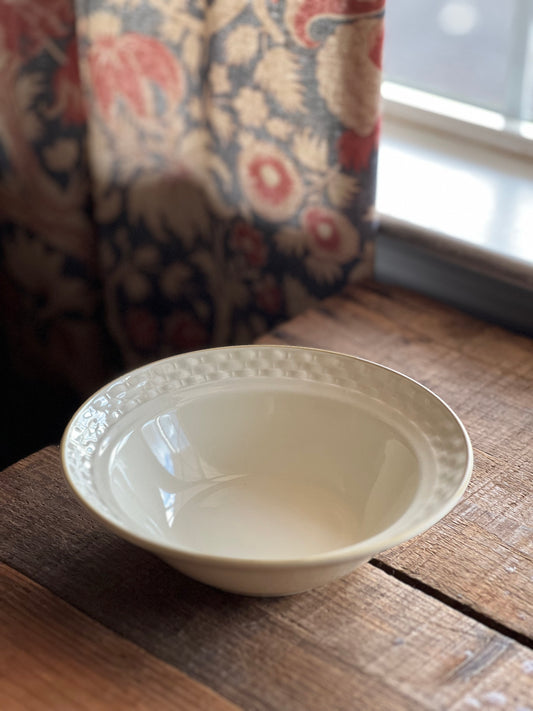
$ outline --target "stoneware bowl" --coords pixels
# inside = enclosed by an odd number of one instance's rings
[[[388,368],[355,357],[307,348],[271,346],[244,346],[208,350],[171,357],[130,372],[102,388],[79,409],[67,427],[62,442],[62,465],[71,488],[91,513],[118,535],[152,552],[188,576],[225,590],[252,595],[283,595],[303,591],[343,576],[376,554],[417,535],[436,523],[456,504],[466,488],[472,468],[472,451],[467,433],[458,418],[442,400],[420,384]]]

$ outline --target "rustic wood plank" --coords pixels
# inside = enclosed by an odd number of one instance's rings
[[[5,711],[59,711],[63,709],[78,709],[151,710],[155,709],[225,711],[239,708],[202,685],[86,616],[35,583],[5,565],[0,564],[0,707]]]
[[[185,578],[153,556],[104,531],[75,500],[62,479],[57,448],[48,448],[9,468],[0,477],[5,525],[0,536],[0,557],[85,613],[160,659],[246,709],[332,710],[452,710],[499,707],[514,709],[528,708],[533,671],[533,653],[526,647],[368,564],[333,584],[295,597],[265,600],[228,595]]]
[[[261,342],[298,344],[333,349],[370,359],[398,370],[430,387],[448,403],[462,419],[471,437],[475,455],[475,467],[471,483],[462,501],[443,521],[418,538],[382,555],[379,559],[473,609],[522,634],[533,634],[533,527],[533,341],[469,316],[438,302],[399,288],[371,285],[355,287],[300,316],[263,338]]]

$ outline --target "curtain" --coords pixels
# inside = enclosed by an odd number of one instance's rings
[[[88,394],[113,374],[172,353],[228,343],[244,343],[370,271],[371,267],[383,30],[384,0],[76,0],[0,0],[0,280],[1,330],[10,361],[19,371],[66,384],[79,394]]]

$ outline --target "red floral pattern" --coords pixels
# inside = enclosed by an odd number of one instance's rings
[[[378,121],[375,126],[374,130],[367,136],[361,136],[350,130],[343,132],[338,142],[338,149],[339,161],[345,169],[359,171],[368,168],[371,159],[378,147],[380,131],[380,121]]]
[[[319,43],[312,40],[309,34],[310,25],[317,19],[326,17],[330,18],[336,15],[354,18],[358,16],[365,15],[382,11],[385,5],[385,0],[289,0],[289,12],[291,5],[295,5],[292,20],[292,29],[297,39],[307,47],[316,47]]]
[[[268,219],[281,220],[290,218],[296,210],[302,197],[302,188],[300,179],[293,163],[274,145],[263,143],[257,143],[244,150],[239,159],[239,171],[242,189],[257,213]]]
[[[155,348],[158,338],[158,321],[154,315],[147,308],[131,308],[125,316],[125,326],[126,334],[136,350],[143,352],[150,352]]]
[[[14,54],[18,53],[25,58],[34,56],[50,45],[51,40],[67,37],[70,33],[74,17],[73,8],[71,0],[0,0],[0,34],[7,50]]]
[[[174,351],[178,352],[195,350],[205,347],[208,343],[209,337],[206,327],[193,315],[189,313],[179,312],[172,316],[169,320],[166,327],[166,331],[168,342]]]
[[[68,46],[64,63],[56,71],[53,78],[53,91],[55,99],[53,111],[58,113],[65,124],[83,124],[86,120],[87,111],[80,81],[77,40],[73,39]]]
[[[267,257],[267,249],[260,231],[245,223],[240,221],[233,229],[230,241],[231,247],[237,252],[242,253],[245,257],[247,264],[251,267],[261,267],[265,265]]]
[[[318,208],[311,208],[304,217],[304,224],[311,234],[314,242],[318,249],[328,254],[333,254],[337,252],[341,241],[338,229],[337,229],[334,215],[329,215]]]
[[[360,237],[355,227],[342,215],[330,209],[321,207],[311,207],[302,214],[302,223],[308,237],[308,245],[312,254],[316,257],[341,263],[345,262],[354,257],[360,250]]]
[[[168,48],[154,38],[136,33],[128,33],[118,37],[103,37],[95,41],[89,50],[88,57],[91,85],[99,106],[105,117],[109,119],[118,96],[124,98],[131,109],[139,116],[148,116],[153,110],[153,99],[149,83],[154,82],[172,102],[177,102],[183,94],[183,82],[178,63]]]
[[[380,70],[382,69],[383,46],[384,40],[384,29],[382,25],[379,32],[376,35],[373,43],[370,49],[369,53],[369,57],[376,67]]]
[[[35,364],[84,393],[116,371],[174,352],[251,339],[314,300],[338,291],[354,274],[374,231],[371,219],[379,125],[379,88],[383,34],[383,0],[270,0],[254,3],[220,0],[209,4],[209,21],[203,20],[204,3],[104,0],[0,0],[0,49],[4,52],[0,72],[4,101],[0,107],[0,211],[3,234],[0,275],[18,323],[8,335],[15,361]]]
[[[282,291],[273,275],[268,274],[257,283],[254,288],[256,301],[257,306],[264,312],[269,315],[277,315],[282,311],[283,297]]]

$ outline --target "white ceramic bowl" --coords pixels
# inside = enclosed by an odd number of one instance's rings
[[[208,350],[171,357],[130,372],[102,388],[79,409],[67,427],[62,442],[63,467],[70,486],[91,512],[120,536],[151,551],[187,575],[225,590],[252,595],[284,595],[309,589],[346,574],[372,556],[428,529],[458,502],[468,482],[472,466],[472,449],[464,427],[449,407],[422,385],[390,369],[355,357],[307,348],[271,346],[242,346]]]

